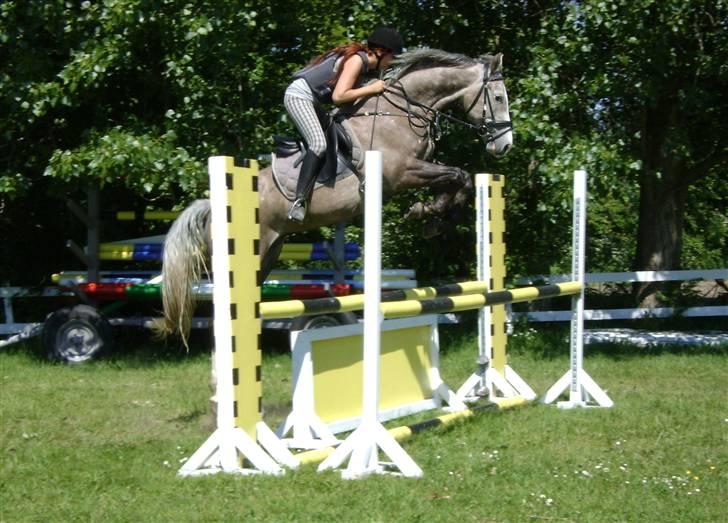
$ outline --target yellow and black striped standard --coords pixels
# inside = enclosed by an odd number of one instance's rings
[[[490,258],[481,262],[487,264],[489,269],[489,284],[491,289],[503,289],[505,285],[506,271],[505,257],[506,249],[505,238],[506,226],[505,215],[504,176],[491,174],[488,177],[488,213],[486,217],[489,234],[486,240],[489,244]],[[507,331],[505,302],[491,308],[489,321],[491,350],[490,366],[504,377],[507,364]]]
[[[234,398],[233,414],[235,419],[235,426],[240,427],[255,439],[256,425],[262,418],[262,391],[261,368],[262,357],[261,336],[262,326],[258,312],[261,295],[259,272],[250,269],[260,266],[259,245],[258,180],[258,165],[256,161],[238,160],[238,166],[232,158],[226,158],[227,215],[229,270],[228,282],[230,290],[230,312],[232,323],[232,363]]]
[[[561,295],[572,295],[580,292],[582,285],[576,281],[549,285],[525,287],[517,289],[475,293],[429,299],[413,298],[395,301],[382,301],[380,308],[386,318],[413,316],[423,314],[452,312],[475,309],[484,306],[531,301]],[[355,295],[340,297],[260,303],[260,315],[262,319],[272,319],[361,310],[363,307],[364,295]],[[473,289],[486,286],[484,282],[463,282],[462,286]],[[411,288],[409,296],[413,296]]]

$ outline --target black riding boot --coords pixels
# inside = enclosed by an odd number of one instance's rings
[[[308,150],[302,164],[297,183],[296,194],[296,198],[290,208],[287,219],[301,223],[304,220],[307,209],[307,204],[319,172],[323,165],[325,160],[325,155],[319,156]]]

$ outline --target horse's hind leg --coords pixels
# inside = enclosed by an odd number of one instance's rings
[[[278,259],[286,237],[285,235],[281,235],[275,231],[270,229],[261,232],[261,271],[260,273],[261,283],[268,277]]]

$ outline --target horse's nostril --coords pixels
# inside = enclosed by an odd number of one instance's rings
[[[511,145],[510,144],[506,144],[503,149],[502,152],[503,155],[507,154],[511,147]]]

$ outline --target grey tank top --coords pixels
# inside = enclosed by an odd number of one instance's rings
[[[293,74],[293,80],[304,79],[318,102],[327,104],[332,103],[333,86],[331,84],[342,64],[343,56],[333,53],[329,53],[320,63],[306,67]],[[368,71],[368,58],[365,52],[361,51],[356,54],[362,59],[363,67],[362,72],[357,80],[356,84],[360,84],[363,78]]]

